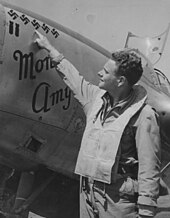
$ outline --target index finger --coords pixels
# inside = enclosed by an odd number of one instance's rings
[[[36,30],[35,29],[35,33],[39,36],[37,37],[42,37],[43,35],[39,32]]]

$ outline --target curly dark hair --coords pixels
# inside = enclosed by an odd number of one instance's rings
[[[134,84],[138,82],[142,75],[143,71],[141,59],[134,51],[124,49],[124,50],[114,52],[113,54],[112,52],[112,58],[116,63],[118,67],[117,75],[121,76],[125,76],[129,84],[129,85],[133,86]]]

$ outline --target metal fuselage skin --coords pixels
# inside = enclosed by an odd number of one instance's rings
[[[66,58],[72,62],[82,75],[91,83],[98,84],[97,72],[102,69],[106,61],[111,57],[111,53],[93,42],[74,32],[54,22],[30,12],[4,3],[0,8],[0,130],[0,163],[22,171],[34,169],[41,164],[52,170],[66,174],[73,175],[78,152],[86,120],[81,107],[77,101],[75,100],[71,91],[63,82],[57,73],[46,51],[40,50],[33,42],[35,39],[34,31],[37,30],[47,37],[50,41]],[[154,84],[153,76],[147,70],[141,79],[140,84],[144,86],[148,93],[148,103],[156,109],[160,115],[161,121],[161,127],[163,134],[163,149],[166,154],[164,158],[165,164],[170,160],[170,147],[169,142],[170,138],[170,97],[168,93],[164,93],[160,86]]]

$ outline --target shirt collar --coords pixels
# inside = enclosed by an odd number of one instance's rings
[[[114,107],[119,108],[121,110],[128,107],[130,105],[136,100],[140,100],[145,97],[146,97],[147,94],[145,89],[143,89],[145,88],[139,85],[134,85],[134,86],[131,91],[129,95],[124,99],[118,102]],[[106,92],[102,95],[101,99],[102,98],[104,102],[105,103],[103,104],[110,103],[110,96],[108,92]]]

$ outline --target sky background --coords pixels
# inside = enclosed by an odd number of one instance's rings
[[[127,35],[130,30],[133,33],[142,37],[148,36],[153,37],[158,35],[165,31],[170,21],[170,0],[4,0],[7,2],[37,13],[53,20],[91,39],[110,51],[113,51],[124,47]],[[163,54],[159,62],[154,66],[162,71],[170,80],[170,33],[169,33]]]

